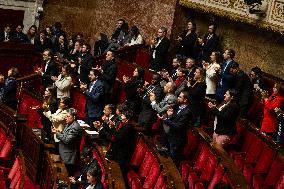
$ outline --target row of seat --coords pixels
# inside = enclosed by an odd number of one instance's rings
[[[20,151],[19,154],[15,159],[12,167],[0,166],[0,188],[3,189],[21,189],[24,187],[25,177],[26,179],[25,171],[25,167],[23,155],[22,155]]]
[[[228,152],[236,164],[243,173],[246,179],[247,183],[256,188],[262,188],[264,187],[269,188],[274,187],[278,187],[283,184],[283,180],[284,157],[280,147],[272,141],[272,139],[263,134],[259,132],[259,130],[247,121],[243,121],[239,120],[237,124],[237,128],[238,134],[233,138],[232,144]]]
[[[134,188],[138,189],[147,188],[159,189],[170,188],[184,188],[184,185],[179,183],[175,180],[171,174],[175,174],[175,166],[173,162],[171,162],[172,166],[169,171],[169,165],[165,165],[162,159],[154,148],[152,144],[141,134],[140,134],[137,141],[134,152],[131,159],[129,169],[127,174],[128,184],[130,188]]]
[[[216,146],[212,145],[211,141],[207,140],[210,138],[205,132],[200,129],[193,129],[188,132],[188,143],[184,149],[183,156],[183,160],[180,165],[180,171],[184,182],[187,188],[213,188],[220,183],[224,183],[228,185],[232,186],[232,188],[239,188],[246,187],[246,183],[244,178],[241,172],[237,168],[234,164],[230,157],[224,153],[224,150],[220,149]],[[237,179],[237,182],[234,180]]]

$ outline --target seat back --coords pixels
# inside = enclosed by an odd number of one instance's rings
[[[215,185],[219,183],[222,179],[225,171],[224,172],[224,168],[220,163],[215,170],[214,173],[214,174],[208,186],[208,189],[214,189]]]
[[[130,164],[132,166],[136,166],[136,167],[140,166],[145,156],[147,150],[147,146],[145,142],[142,137],[139,137],[139,138],[134,151],[131,159]]]
[[[3,158],[8,158],[11,153],[12,149],[12,142],[10,138],[7,138],[3,147],[0,152],[0,157]]]

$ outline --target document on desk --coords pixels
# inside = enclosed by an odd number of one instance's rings
[[[85,130],[85,132],[91,135],[99,135],[99,133],[97,131]]]

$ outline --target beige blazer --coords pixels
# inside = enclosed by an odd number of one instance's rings
[[[66,97],[70,98],[70,90],[72,82],[72,78],[69,76],[62,78],[62,77],[61,73],[58,77],[57,82],[56,80],[54,84],[57,88],[57,98],[61,99],[62,98]]]

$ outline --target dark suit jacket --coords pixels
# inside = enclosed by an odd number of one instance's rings
[[[167,136],[169,143],[176,144],[186,144],[187,140],[187,130],[188,128],[192,123],[193,118],[192,113],[188,105],[184,108],[178,113],[179,109],[179,105],[174,108],[174,114],[170,117],[162,122],[164,124],[169,127],[169,131],[167,134]]]
[[[180,42],[177,50],[177,54],[184,55],[182,56],[194,58],[196,57],[195,50],[197,39],[197,34],[195,33],[190,33],[190,34],[186,36],[187,32],[187,29],[186,32],[185,30],[181,36],[182,40]]]
[[[29,39],[28,39],[27,35],[22,32],[14,32],[13,35],[13,40],[20,41],[18,42],[25,43],[29,43]]]
[[[14,109],[18,108],[17,107],[17,96],[16,98],[17,92],[17,85],[18,83],[16,79],[12,77],[9,77],[5,80],[4,89],[3,102],[7,105]]]
[[[235,87],[233,87],[237,90],[238,94],[238,102],[240,106],[244,104],[249,104],[252,102],[254,94],[253,93],[253,86],[248,75],[241,70],[237,73],[235,83]]]
[[[34,43],[36,50],[37,51],[42,53],[45,49],[52,49],[52,41],[48,38],[45,39],[43,43],[43,45],[41,42],[39,37],[36,37]]]
[[[110,61],[106,61],[103,65],[102,68],[103,72],[102,79],[104,83],[105,91],[106,94],[111,94],[113,89],[114,84],[116,79],[117,73],[117,66],[114,61],[114,60]]]
[[[220,135],[232,135],[236,134],[236,127],[235,127],[239,112],[239,108],[237,104],[235,103],[230,103],[227,105],[220,111],[216,108],[215,108],[212,110],[213,114],[217,116],[217,123],[216,127],[215,132],[216,133]]]
[[[86,99],[86,106],[85,106],[88,118],[89,117],[101,117],[102,113],[103,113],[104,103],[104,86],[102,81],[101,80],[97,80],[94,85],[91,91],[90,90],[92,83],[90,84],[89,91],[88,89],[85,93]]]
[[[84,54],[81,55],[81,60],[82,60],[80,68],[80,76],[79,74],[80,80],[84,83],[89,84],[90,82],[88,76],[90,72],[90,71],[94,65],[94,60],[93,56],[89,53],[85,53],[87,54],[82,55]]]
[[[166,37],[164,37],[161,41],[157,47],[151,47],[151,51],[153,54],[154,50],[156,50],[155,55],[155,60],[154,58],[155,63],[159,66],[160,69],[168,67],[167,66],[167,62],[168,52],[170,45],[170,40]]]
[[[103,185],[99,182],[94,186],[94,189],[104,189]],[[87,185],[81,189],[86,189],[89,185],[90,184]]]
[[[205,110],[205,103],[206,87],[206,83],[204,82],[197,82],[196,84],[189,88],[188,93],[189,91],[189,106],[191,110],[195,116],[199,116],[203,114]]]
[[[56,63],[52,60],[51,59],[48,65],[46,70],[42,76],[42,82],[44,87],[45,87],[49,86],[53,84],[53,81],[51,80],[51,76],[58,76],[58,69]]]
[[[112,135],[112,136],[109,150],[107,151],[106,156],[109,159],[117,161],[119,164],[123,165],[128,161],[130,160],[134,147],[135,143],[136,133],[132,125],[126,123],[120,123],[124,124],[121,128],[120,124]]]
[[[4,31],[0,31],[0,42],[3,42],[5,40],[5,36]],[[9,39],[13,38],[12,37],[12,33],[10,31],[9,33]]]
[[[212,37],[209,39],[207,39],[209,35],[210,34],[206,34],[203,39],[204,44],[203,45],[201,48],[202,52],[201,60],[210,61],[210,56],[213,51],[218,51],[219,41],[219,37],[214,33]]]
[[[234,60],[229,61],[231,62],[227,62],[227,64],[224,62],[221,66],[221,71],[219,80],[217,84],[216,94],[216,98],[219,100],[223,100],[224,99],[224,95],[227,90],[233,88],[234,84],[234,77],[231,73],[230,75],[229,68],[230,66]]]
[[[109,126],[108,122],[103,122],[102,127],[102,128],[99,132],[99,138],[102,140],[103,144],[107,146],[111,140],[112,136],[115,131],[115,129],[118,125],[120,123],[119,118],[117,115],[115,115],[109,120],[115,123],[115,127],[111,128]]]
[[[157,117],[156,116],[157,112],[152,108],[150,99],[149,98],[148,91],[146,91],[146,92],[143,96],[141,108],[141,112],[140,112],[138,120],[139,124],[143,125],[148,124],[153,124],[156,120]],[[163,91],[162,86],[161,88],[160,84],[156,84],[158,85],[155,85],[155,89],[151,92],[154,92],[156,96],[156,102],[160,103],[159,102],[162,100],[164,94]],[[150,87],[153,85],[149,86]]]
[[[82,129],[77,121],[74,121],[74,122],[67,126],[66,126],[62,132],[56,134],[56,137],[60,140],[59,143],[59,153],[62,159],[65,164],[75,164],[76,160],[79,158],[80,152],[80,146],[82,134]]]

